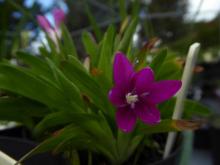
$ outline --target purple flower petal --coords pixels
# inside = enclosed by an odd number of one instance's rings
[[[109,100],[118,108],[116,114],[116,121],[119,128],[125,132],[129,132],[134,129],[137,118],[138,118],[147,124],[156,124],[160,122],[160,111],[157,109],[156,104],[163,102],[171,97],[180,89],[181,85],[181,81],[173,80],[168,80],[157,82],[155,82],[154,78],[154,74],[152,70],[148,67],[136,73],[135,72],[131,64],[126,57],[126,56],[119,52],[115,56],[113,70],[113,74],[114,82],[115,86],[110,90],[109,95]]]
[[[148,91],[149,89],[149,88],[154,81],[154,74],[151,68],[148,67],[143,69],[142,70],[135,74],[134,78],[135,88],[135,89],[138,94],[142,94]]]
[[[118,126],[122,131],[127,132],[131,132],[134,128],[136,121],[136,116],[133,110],[126,108],[118,108],[118,109],[116,113],[116,121]]]
[[[157,104],[169,99],[170,98],[175,95],[178,90],[180,89],[182,84],[181,81],[175,80],[163,80],[165,81],[156,82],[153,84],[150,90],[151,91],[149,96],[146,98],[152,103]]]
[[[53,15],[55,23],[56,28],[60,28],[59,27],[62,22],[64,22],[65,18],[65,14],[63,10],[56,8],[53,10]]]
[[[143,104],[138,104],[135,108],[135,112],[138,118],[142,121],[147,124],[156,124],[160,122],[160,111],[155,107],[157,106],[145,104],[141,103]]]
[[[41,15],[38,15],[37,17],[37,21],[39,25],[43,28],[44,31],[49,32],[52,28],[47,18]]]
[[[125,87],[123,86],[129,85],[130,82],[129,82],[134,72],[132,65],[128,60],[123,53],[118,52],[115,56],[113,68],[113,72],[114,82],[116,86]]]
[[[109,91],[109,99],[112,103],[113,104],[117,107],[121,107],[126,106],[125,93],[121,88],[120,88],[115,87],[113,88]]]

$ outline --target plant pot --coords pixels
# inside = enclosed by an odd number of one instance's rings
[[[0,136],[14,137],[16,138],[27,139],[31,139],[31,135],[29,131],[24,126],[20,125],[15,125],[11,127],[5,127],[5,128],[0,130]]]
[[[213,165],[220,165],[220,155],[219,157],[220,149],[220,141],[219,143],[220,135],[220,129],[218,128],[211,127],[210,132],[211,148],[211,152],[213,161]]]
[[[160,152],[159,150],[154,148],[155,149],[146,148],[143,150],[138,161],[137,162],[138,165],[179,165],[180,160],[182,152],[183,146],[184,137],[182,134],[178,134],[177,138],[172,151],[168,157],[164,159],[162,158],[163,154],[162,155],[161,151],[164,150],[167,137],[167,134],[161,134],[153,136],[155,141],[156,140],[158,148],[160,148]],[[130,163],[130,161],[124,165],[130,164],[129,165],[133,165],[133,161]]]
[[[151,164],[149,165],[179,165],[179,162],[181,154],[181,147],[180,147],[178,148],[177,148],[174,152],[170,154],[170,156],[163,160],[161,160]]]
[[[194,144],[193,144],[196,149],[206,150],[210,150],[211,146],[210,133],[210,131],[211,133],[210,128],[205,128],[207,129],[202,129],[195,131],[194,136]]]
[[[0,150],[2,151],[11,157],[16,160],[20,159],[20,158],[36,146],[37,144],[33,142],[21,139],[14,138],[8,137],[0,137]],[[66,161],[60,156],[55,156],[49,153],[45,153],[41,154],[35,155],[31,157],[23,162],[23,165],[40,165],[38,164],[45,165],[67,165]]]
[[[181,155],[182,147],[180,143],[179,146],[177,146],[173,152],[165,159],[159,160],[153,163],[147,163],[144,165],[179,165],[179,163]]]

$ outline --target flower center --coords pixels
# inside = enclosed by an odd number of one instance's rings
[[[131,106],[133,109],[135,104],[138,100],[138,95],[135,95],[131,93],[128,93],[126,96],[126,102],[131,105]]]

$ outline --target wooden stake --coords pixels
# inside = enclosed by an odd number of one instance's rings
[[[181,89],[177,95],[177,98],[172,119],[180,119],[182,116],[184,105],[184,99],[186,98],[187,92],[189,87],[193,72],[193,69],[195,65],[197,59],[198,53],[200,49],[200,45],[199,43],[195,43],[190,46],[187,57],[182,78],[182,85]],[[176,137],[176,133],[174,132],[170,132],[168,135],[167,141],[165,147],[163,158],[167,158],[169,155],[171,151]]]
[[[6,154],[4,152],[0,151],[0,165],[14,165],[17,161],[12,158]]]

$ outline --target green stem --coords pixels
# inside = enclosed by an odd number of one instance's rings
[[[136,165],[138,160],[139,160],[139,158],[142,151],[143,151],[144,148],[144,143],[143,142],[144,142],[144,140],[141,142],[142,145],[140,145],[140,147],[137,149],[137,154],[135,155],[134,162],[133,162],[133,165]],[[143,138],[144,139],[144,138]]]
[[[80,165],[80,161],[79,156],[76,150],[72,150],[68,152],[67,151],[66,155],[69,159],[69,161],[70,165]]]
[[[88,155],[88,165],[92,165],[92,154],[89,150]]]

